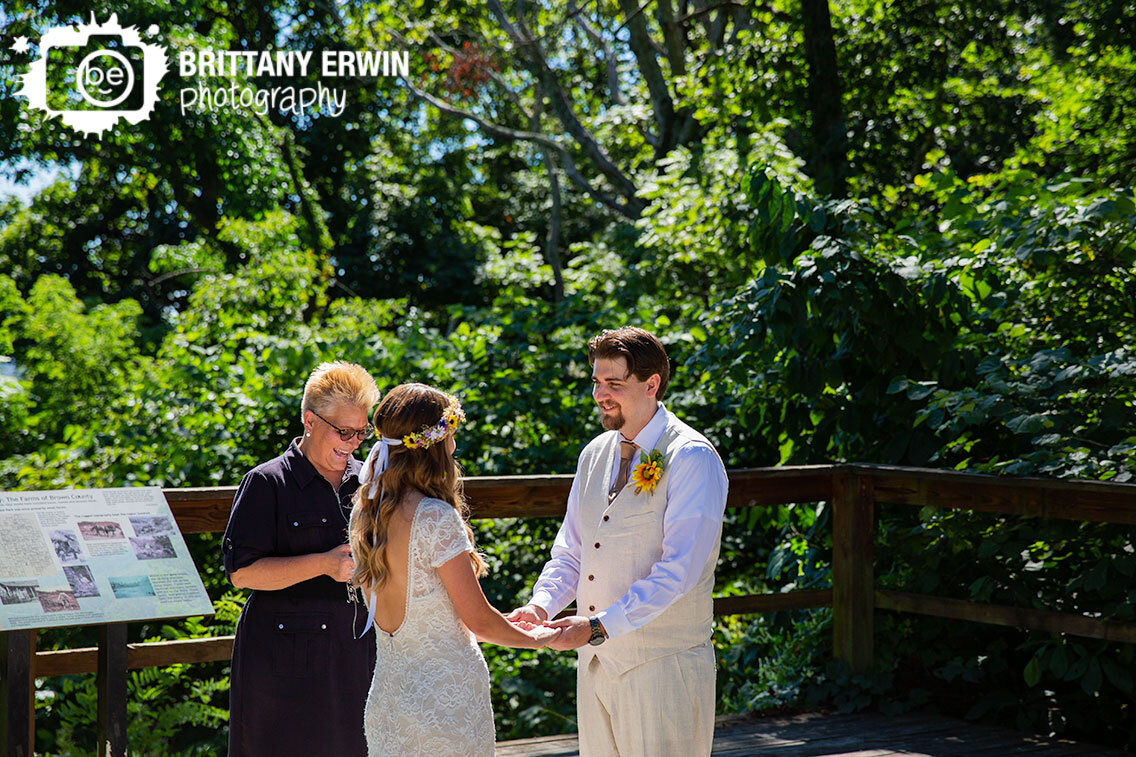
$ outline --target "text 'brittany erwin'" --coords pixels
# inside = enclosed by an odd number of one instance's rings
[[[269,76],[276,77],[307,76],[312,63],[314,51],[244,51],[192,50],[179,53],[179,70],[181,77],[206,76],[229,77],[243,73],[248,76]],[[326,50],[320,53],[318,75],[325,77],[352,77],[409,76],[409,51],[343,50]]]

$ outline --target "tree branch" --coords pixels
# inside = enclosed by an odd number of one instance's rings
[[[611,44],[603,35],[602,31],[585,18],[582,13],[584,6],[577,6],[574,0],[569,0],[569,8],[568,17],[576,19],[579,26],[593,43],[602,47],[608,80],[608,86],[613,102],[619,106],[627,105],[627,101],[619,82],[618,59]],[[648,145],[657,150],[659,146],[658,137],[638,122],[634,123],[636,130]]]
[[[737,42],[739,34],[743,31],[754,28],[755,24],[755,15],[754,11],[743,6],[735,8],[733,12],[734,27],[730,34],[730,43]],[[774,19],[787,23],[791,23],[795,20],[791,15],[767,5],[762,7],[768,9],[772,15]]]
[[[636,8],[628,14],[624,21],[616,30],[617,32],[629,24],[645,11],[654,0],[647,0],[642,5]]]
[[[332,244],[331,237],[323,218],[323,211],[318,202],[313,202],[312,194],[318,201],[318,194],[304,176],[302,162],[297,154],[293,132],[287,129],[275,129],[266,117],[258,114],[257,117],[269,137],[277,137],[283,160],[293,183],[293,189],[299,199],[301,214],[304,221],[302,235],[312,251],[323,253],[330,251]]]
[[[460,108],[431,95],[407,81],[407,87],[412,95],[448,115],[470,120],[484,132],[500,139],[528,142],[559,155],[565,176],[596,202],[631,220],[637,219],[647,204],[636,196],[636,187],[610,160],[576,117],[567,98],[530,33],[518,30],[503,12],[499,0],[491,0],[491,10],[518,50],[526,67],[537,79],[542,89],[550,90],[554,94],[548,98],[556,117],[624,200],[620,200],[598,189],[577,169],[571,152],[556,140],[541,132],[519,130],[503,126],[473,112]],[[536,110],[530,114],[510,87],[497,74],[491,74],[530,123],[539,117],[542,103],[538,100]],[[404,44],[410,45],[397,30],[388,27],[387,31]],[[436,42],[440,42],[436,35],[431,35]]]
[[[608,88],[614,102],[618,105],[626,105],[626,100],[620,88],[617,60],[611,45],[603,36],[601,32],[593,26],[581,12],[581,8],[577,7],[575,0],[569,0],[569,17],[574,18],[575,22],[590,40],[601,48],[604,56],[608,82]]]
[[[679,24],[684,24],[696,18],[712,11],[727,7],[744,8],[746,4],[733,0],[726,0],[712,5],[705,5],[701,3],[695,3],[698,7],[694,10],[682,16],[675,21]],[[726,14],[719,14],[720,18]]]
[[[685,54],[686,42],[681,24],[675,20],[674,9],[671,4],[671,0],[656,0],[656,16],[663,34],[666,56],[670,66],[672,76],[681,76],[686,73]]]
[[[657,126],[659,143],[655,154],[664,154],[674,146],[673,122],[674,116],[674,107],[666,81],[655,53],[645,20],[640,15],[643,7],[636,6],[635,0],[619,0],[619,5],[627,16],[624,23],[629,29],[629,45],[635,57],[648,89]]]
[[[628,202],[621,203],[614,198],[596,189],[576,168],[570,152],[561,144],[541,133],[513,129],[494,123],[479,115],[452,105],[423,91],[408,83],[408,88],[413,95],[433,106],[442,112],[454,116],[471,120],[486,133],[505,140],[529,142],[556,152],[563,158],[565,175],[584,191],[592,199],[632,220],[637,219],[644,206],[639,199],[640,205],[636,206]]]
[[[190,267],[168,272],[149,279],[145,280],[147,286],[153,288],[169,279],[191,274],[204,273],[216,273],[216,271],[211,269],[200,267]]]
[[[561,193],[555,156],[548,150],[543,150],[543,157],[549,178],[551,201],[551,207],[545,243],[545,256],[552,268],[554,280],[553,289],[553,302],[559,302],[563,300],[565,293],[563,274],[559,251],[559,245],[561,233]]]
[[[426,102],[444,113],[473,121],[483,130],[497,137],[512,141],[528,141],[556,151],[561,153],[565,148],[553,139],[542,133],[514,129],[495,123],[480,115],[450,104],[420,89],[412,84],[408,84],[408,88],[414,96]]]
[[[549,66],[541,49],[526,28],[519,29],[508,19],[499,0],[488,0],[490,10],[511,39],[522,61],[539,82],[547,95],[552,111],[570,136],[576,141],[582,152],[626,201],[626,207],[633,209],[636,217],[645,207],[644,201],[636,196],[637,189],[633,182],[615,165],[577,117],[570,99],[558,80],[555,73]]]

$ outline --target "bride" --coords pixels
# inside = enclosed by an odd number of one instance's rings
[[[377,661],[364,712],[364,728],[370,757],[493,755],[495,738],[487,667],[476,640],[508,646],[540,648],[556,638],[560,631],[542,626],[510,623],[488,603],[477,579],[486,573],[486,563],[474,549],[458,467],[454,459],[454,434],[464,415],[457,399],[427,385],[411,383],[394,388],[375,410],[373,422],[381,435],[363,466],[350,525],[351,550],[356,565],[352,581],[370,597],[370,609],[376,629]]]

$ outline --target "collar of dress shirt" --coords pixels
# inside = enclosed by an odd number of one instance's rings
[[[320,475],[315,467],[299,449],[300,437],[295,437],[283,457],[284,464],[290,470],[300,489],[306,489],[310,482]],[[352,476],[357,476],[363,464],[353,455],[348,458],[342,481],[341,486]]]
[[[305,489],[318,473],[315,468],[299,449],[300,437],[295,437],[283,457],[283,462],[296,481],[300,489]]]
[[[662,403],[658,402],[656,412],[644,428],[631,440],[640,448],[642,454],[646,454],[653,450],[665,430],[667,422],[667,410]],[[626,438],[620,432],[620,439]]]

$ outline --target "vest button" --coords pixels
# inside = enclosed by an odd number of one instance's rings
[[[603,517],[603,521],[609,521],[610,517],[606,515],[604,516]]]
[[[600,543],[598,542],[597,541],[594,545],[595,548],[598,549],[600,548]]]
[[[590,605],[588,610],[593,612],[595,611],[595,607],[594,605]]]
[[[589,575],[588,578],[589,581],[594,581],[594,575]]]

